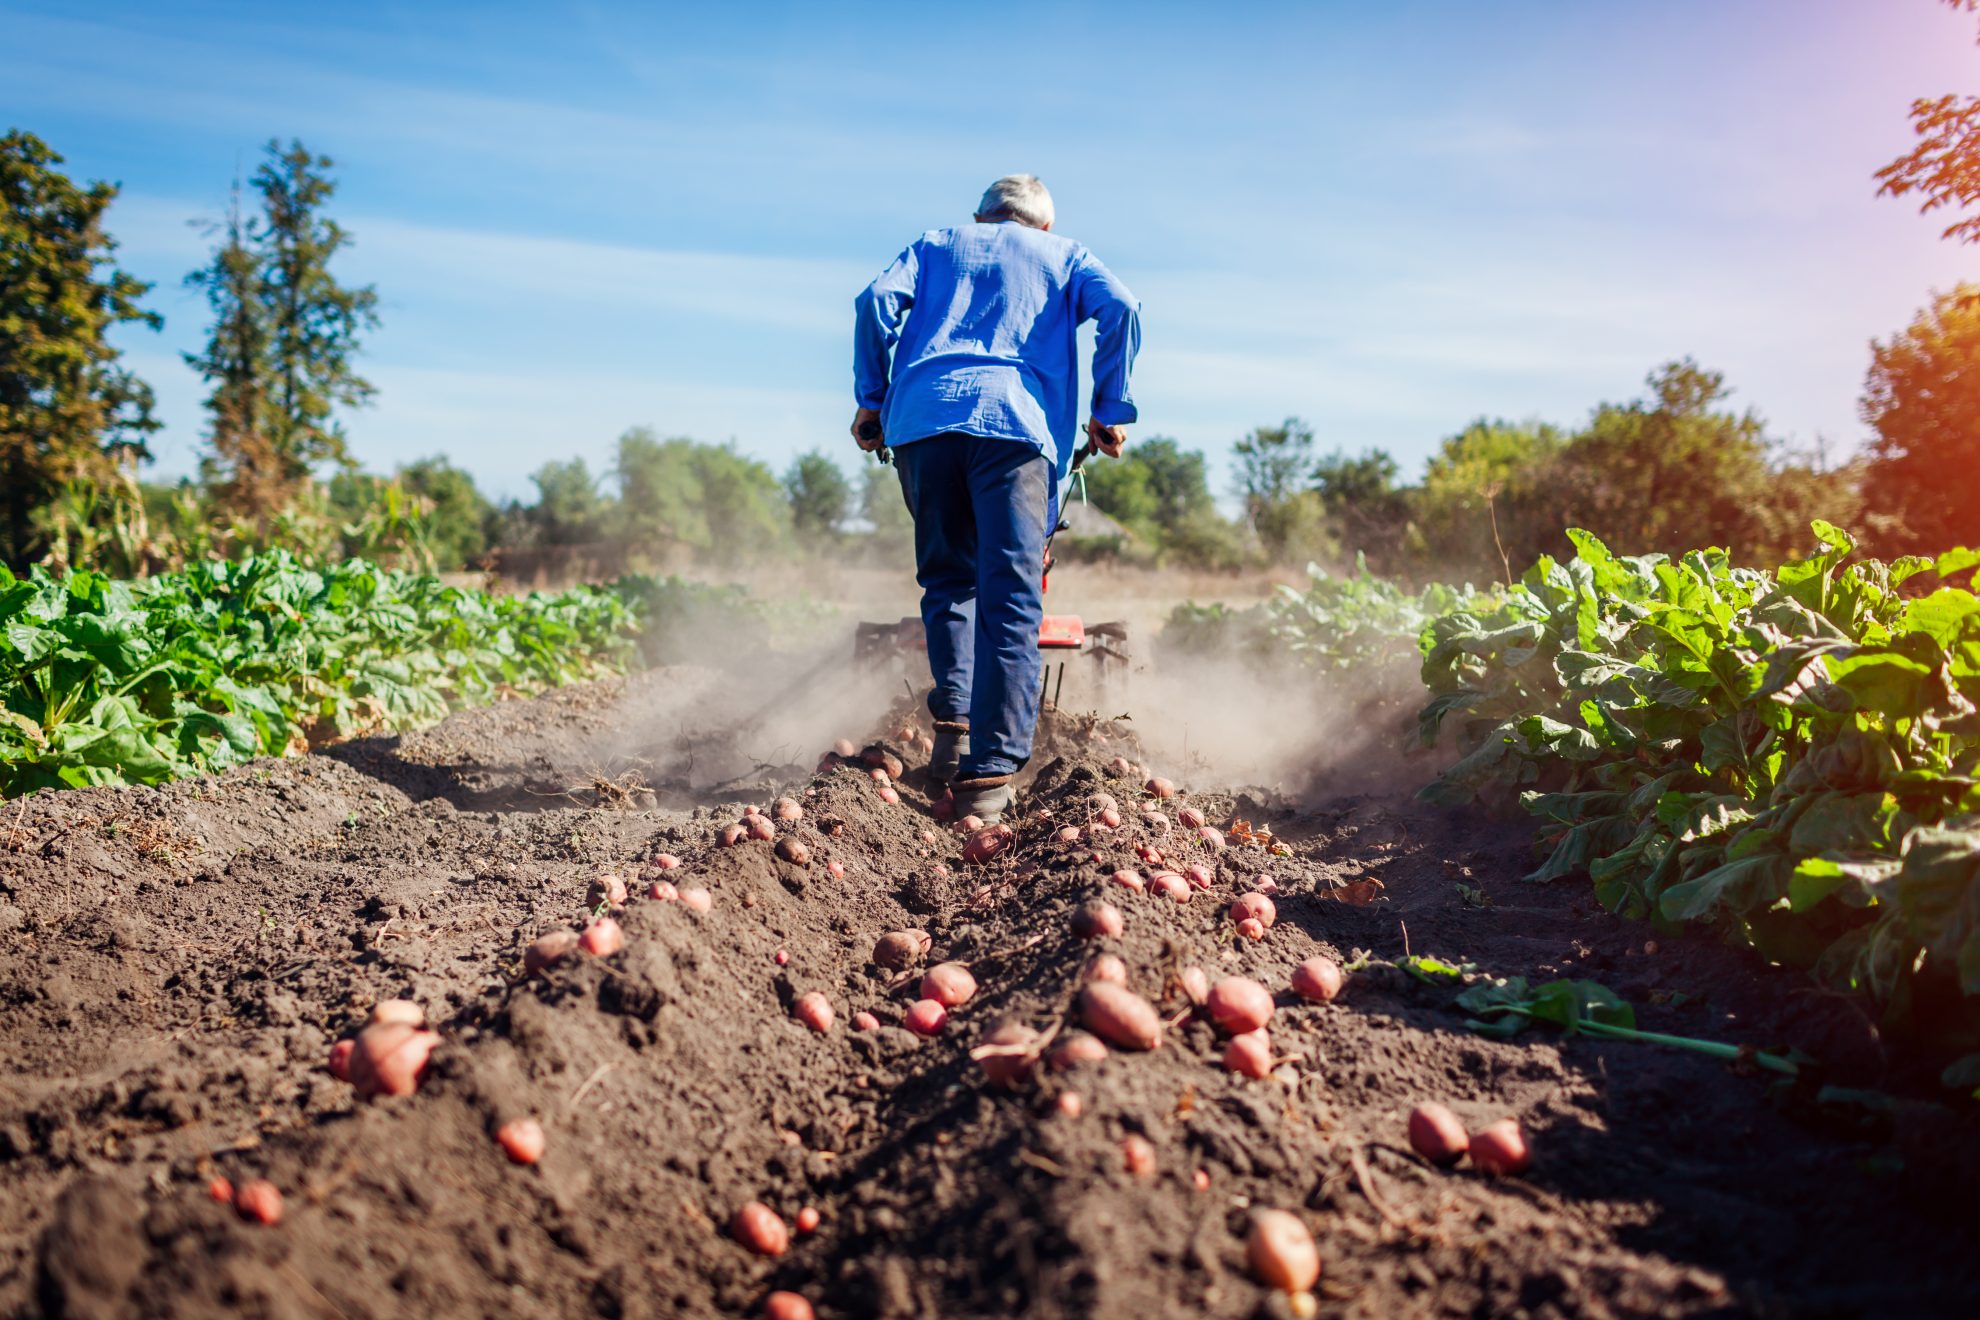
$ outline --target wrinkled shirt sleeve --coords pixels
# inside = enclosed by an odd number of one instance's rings
[[[919,264],[915,246],[911,245],[855,299],[854,372],[857,407],[879,409],[888,393],[890,352],[899,338],[908,313],[913,304]]]
[[[1140,347],[1140,304],[1127,287],[1090,252],[1082,252],[1074,272],[1072,293],[1078,321],[1096,320],[1097,338],[1092,368],[1093,388],[1091,417],[1102,425],[1128,425],[1139,417],[1131,392],[1132,365]]]

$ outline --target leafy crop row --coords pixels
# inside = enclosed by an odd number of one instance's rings
[[[449,586],[430,576],[389,571],[359,559],[315,569],[279,550],[128,582],[81,570],[56,579],[37,568],[23,580],[0,568],[0,794],[12,795],[42,787],[154,782],[235,764],[257,755],[279,755],[372,729],[408,727],[438,719],[451,710],[623,668],[633,654],[638,609],[660,589],[647,582],[631,593],[593,587],[509,597]]]
[[[1869,994],[1894,1022],[1937,1030],[1974,1019],[1980,984],[1980,654],[1980,598],[1950,580],[1980,565],[1980,553],[1958,550],[1936,559],[1852,560],[1854,542],[1837,528],[1816,522],[1817,552],[1768,572],[1735,566],[1721,550],[1622,558],[1577,530],[1573,560],[1542,559],[1515,588],[1440,616],[1423,635],[1423,676],[1433,694],[1420,719],[1426,740],[1454,722],[1472,750],[1425,793],[1435,799],[1466,799],[1495,784],[1521,787],[1524,807],[1542,820],[1546,858],[1532,879],[1587,874],[1606,908],[1635,917],[1710,924],[1768,956]],[[1927,573],[1946,581],[1917,595]]]

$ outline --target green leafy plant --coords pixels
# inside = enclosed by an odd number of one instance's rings
[[[1604,906],[1626,916],[1714,926],[1772,959],[1812,968],[1824,979],[1860,990],[1905,1022],[1923,994],[1980,996],[1980,716],[1980,597],[1950,581],[1980,563],[1972,550],[1890,562],[1853,558],[1854,541],[1834,526],[1815,522],[1816,551],[1769,572],[1735,566],[1720,549],[1622,558],[1583,531],[1569,532],[1578,553],[1565,564],[1544,557],[1509,593],[1439,617],[1424,634],[1422,673],[1432,695],[1419,720],[1425,739],[1455,722],[1470,750],[1425,795],[1462,801],[1495,784],[1520,788],[1524,807],[1542,820],[1543,861],[1530,880],[1587,875]],[[1947,582],[1924,595],[1900,590],[1929,573]]]

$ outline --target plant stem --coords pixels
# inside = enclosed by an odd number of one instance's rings
[[[1747,1051],[1738,1046],[1719,1042],[1626,1028],[1591,1020],[1577,1022],[1577,1029],[1586,1034],[1615,1039],[1663,1045],[1692,1051],[1728,1061],[1749,1058],[1758,1065],[1791,1077],[1799,1075],[1799,1065],[1784,1057],[1760,1051]]]

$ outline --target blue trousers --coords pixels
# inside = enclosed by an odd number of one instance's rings
[[[914,519],[917,580],[923,591],[921,609],[934,688],[927,704],[935,720],[968,722],[971,747],[958,772],[965,779],[1016,773],[1030,757],[1041,699],[1038,633],[1043,611],[1043,555],[1047,533],[1056,520],[1057,495],[1051,462],[1039,451],[1017,441],[949,432],[900,445],[894,451],[906,503]]]

